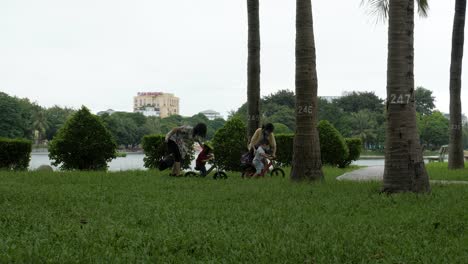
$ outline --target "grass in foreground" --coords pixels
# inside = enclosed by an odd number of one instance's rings
[[[402,194],[393,196],[379,195],[379,183],[338,182],[331,179],[344,171],[326,168],[327,180],[324,184],[293,184],[286,178],[269,178],[253,180],[241,180],[237,174],[224,181],[195,178],[172,178],[153,172],[96,173],[86,172],[54,173],[14,173],[0,172],[0,262],[95,262],[222,263],[468,263],[468,231],[467,226],[468,188],[464,186],[434,186],[431,195]]]

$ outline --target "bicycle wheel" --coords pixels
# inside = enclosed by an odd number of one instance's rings
[[[197,175],[197,173],[190,171],[188,172],[187,172],[183,175],[186,177],[196,177]]]
[[[253,166],[250,166],[246,168],[242,171],[241,177],[244,178],[249,178],[255,174],[256,170]]]
[[[225,173],[221,171],[217,171],[219,172],[215,172],[214,176],[213,174],[213,179],[217,180],[226,179],[227,177],[226,173]]]
[[[222,171],[218,171],[220,172],[216,172],[213,177],[213,179],[226,179],[228,178],[226,173]]]
[[[270,173],[270,175],[271,177],[276,176],[280,176],[284,178],[285,174],[284,170],[280,168],[277,168],[273,169]]]

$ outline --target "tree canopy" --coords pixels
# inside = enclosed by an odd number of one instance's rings
[[[423,87],[417,87],[414,94],[415,96],[416,111],[422,115],[430,115],[435,108],[435,98],[432,94],[433,92]]]

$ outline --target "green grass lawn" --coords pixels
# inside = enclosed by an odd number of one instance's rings
[[[292,183],[286,178],[271,178],[243,180],[236,174],[231,174],[229,179],[217,181],[207,178],[173,178],[153,172],[94,173],[88,172],[51,173],[29,172],[22,173],[0,172],[0,263],[18,262],[37,263],[50,262],[61,263],[82,262],[131,263],[138,262],[173,263],[468,263],[468,186],[434,186],[431,195],[402,194],[390,196],[379,194],[380,183],[339,182],[332,179],[345,171],[326,168],[326,182],[321,184]]]
[[[451,180],[464,181],[468,181],[468,167],[464,169],[456,170],[448,170],[448,163],[433,162],[426,165],[431,180]]]

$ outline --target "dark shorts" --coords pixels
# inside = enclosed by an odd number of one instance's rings
[[[174,160],[176,162],[181,162],[182,158],[181,159],[181,154],[178,146],[173,140],[169,140],[167,144],[168,148],[168,152],[171,154],[173,154]]]

